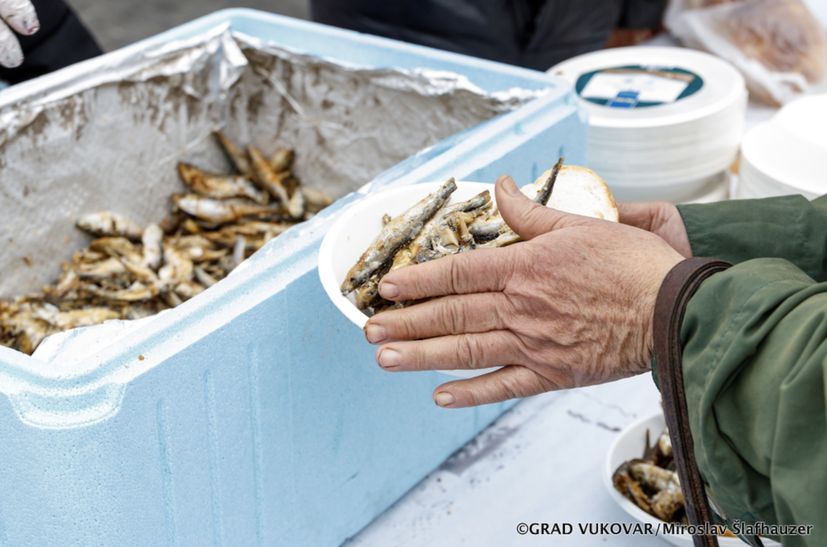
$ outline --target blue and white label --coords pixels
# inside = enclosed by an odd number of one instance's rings
[[[655,106],[674,103],[695,93],[704,85],[702,79],[695,74],[684,70],[672,68],[630,66],[605,69],[582,75],[577,82],[577,92],[582,98],[591,102],[612,108],[625,108],[630,109]]]

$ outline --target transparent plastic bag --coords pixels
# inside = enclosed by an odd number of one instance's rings
[[[673,0],[666,17],[666,24],[672,34],[690,47],[705,50],[733,63],[744,74],[753,99],[777,105],[786,103],[807,91],[809,85],[823,81],[827,67],[827,37],[823,26],[801,0]]]

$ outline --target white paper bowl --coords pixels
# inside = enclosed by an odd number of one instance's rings
[[[444,181],[423,183],[381,191],[369,196],[345,210],[331,227],[322,242],[319,254],[318,267],[322,286],[333,303],[348,319],[361,329],[365,326],[368,316],[357,308],[351,297],[346,297],[341,294],[340,287],[348,271],[377,236],[381,227],[381,221],[384,214],[395,216],[403,212],[418,201],[441,186]],[[494,201],[494,185],[476,182],[458,181],[457,188],[452,195],[449,204],[469,199],[485,190],[489,190]],[[484,374],[496,369],[490,368],[471,371],[460,370],[440,371],[448,375],[466,378]]]
[[[661,521],[645,512],[618,492],[613,486],[612,477],[616,469],[624,462],[642,456],[646,440],[646,431],[650,431],[650,443],[654,441],[665,428],[665,421],[662,413],[658,412],[633,423],[620,432],[609,450],[604,471],[604,483],[610,495],[624,511],[637,520],[643,523],[649,523],[654,527]],[[672,544],[681,547],[693,547],[692,536],[688,534],[662,534],[662,538]],[[744,543],[740,539],[731,537],[718,537],[720,547],[743,547]],[[762,537],[763,544],[768,547],[782,547],[779,543]]]

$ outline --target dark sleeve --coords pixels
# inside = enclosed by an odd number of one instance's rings
[[[827,195],[811,202],[800,196],[787,196],[760,200],[735,200],[711,204],[681,205],[678,208],[686,226],[694,256],[715,257],[735,264],[756,258],[782,258],[792,263],[816,281],[827,281]]]
[[[660,29],[663,24],[663,18],[665,10],[667,6],[667,0],[625,0],[618,27],[629,29]]]
[[[545,70],[562,61],[579,54],[601,49],[618,23],[620,12],[627,0],[528,0],[490,1],[468,0],[403,0],[393,1],[367,0],[310,0],[314,21],[427,46],[541,70]],[[630,0],[646,6],[629,12],[651,14],[650,9],[657,4],[663,4],[665,0]]]
[[[0,68],[0,80],[4,80],[12,84],[21,82],[53,71],[100,54],[101,50],[96,41],[71,8],[62,0],[32,0],[42,27],[34,36],[18,36],[24,53],[24,61],[22,65],[13,69]]]
[[[684,389],[696,460],[711,497],[727,519],[784,524],[813,524],[811,535],[784,537],[784,546],[827,546],[827,405],[827,283],[818,283],[788,261],[777,259],[751,259],[705,279],[688,303],[681,329]]]

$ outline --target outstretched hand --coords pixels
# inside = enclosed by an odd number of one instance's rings
[[[475,378],[445,383],[436,389],[433,400],[441,406],[455,408],[496,402],[547,391],[607,382],[649,370],[652,347],[652,317],[656,295],[667,272],[684,257],[658,235],[634,227],[568,214],[536,204],[520,193],[511,177],[502,177],[496,184],[497,203],[502,216],[524,241],[504,248],[476,250],[393,271],[385,276],[379,288],[382,297],[394,301],[428,300],[410,307],[383,312],[371,318],[364,329],[369,342],[378,344],[377,361],[387,371],[410,371],[440,369],[476,369],[504,365],[500,369]]]

